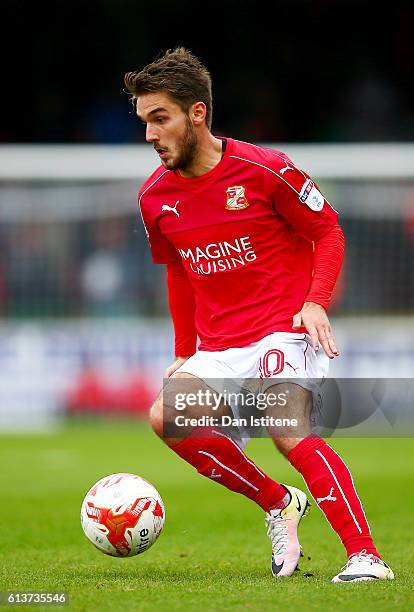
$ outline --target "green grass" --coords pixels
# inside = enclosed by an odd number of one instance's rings
[[[0,590],[68,591],[71,599],[70,609],[79,611],[132,610],[293,610],[299,607],[308,610],[412,610],[414,605],[412,570],[414,557],[412,544],[414,448],[412,439],[342,440],[333,443],[352,468],[357,487],[363,499],[377,545],[396,573],[395,582],[332,586],[330,579],[346,561],[340,542],[314,504],[309,517],[301,524],[301,539],[307,559],[301,562],[301,571],[289,579],[275,581],[270,574],[270,544],[266,536],[262,511],[251,502],[202,477],[165,447],[141,423],[100,423],[83,426],[71,425],[54,434],[0,436],[0,488],[2,500],[0,506]],[[105,475],[121,471],[134,472],[143,476],[158,488],[165,502],[167,518],[165,529],[158,542],[145,554],[129,559],[107,558],[87,542],[80,528],[79,511],[84,494],[95,481]],[[273,448],[270,440],[253,440],[247,453],[274,478],[302,487],[302,479]]]

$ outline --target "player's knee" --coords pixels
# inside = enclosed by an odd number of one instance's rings
[[[153,430],[160,438],[163,438],[163,410],[162,401],[159,396],[151,408],[150,413],[150,423]]]
[[[274,443],[279,452],[286,457],[289,453],[301,440],[297,438],[281,437],[274,437],[273,440]]]
[[[155,401],[151,408],[149,418],[152,429],[163,441],[169,445],[169,439],[165,434],[165,429],[170,430],[173,425],[174,412],[173,411],[165,398],[165,395],[162,391]]]
[[[172,420],[168,418],[169,410],[164,407],[162,399],[158,398],[153,405],[150,412],[150,423],[152,428],[155,433],[165,444],[171,448],[175,447],[184,438],[174,437],[168,437],[166,430],[171,432],[171,427],[168,427]],[[167,419],[166,416],[166,411],[167,413]]]

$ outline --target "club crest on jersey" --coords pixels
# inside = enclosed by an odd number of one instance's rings
[[[300,201],[307,204],[311,210],[316,211],[316,212],[322,210],[324,203],[324,198],[316,187],[311,179],[307,179],[301,189],[299,196]]]
[[[226,193],[226,204],[225,208],[228,210],[238,210],[243,209],[248,207],[249,205],[245,192],[245,188],[242,186],[235,186],[227,188]]]

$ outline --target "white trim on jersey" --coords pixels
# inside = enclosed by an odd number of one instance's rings
[[[300,198],[300,194],[289,182],[284,179],[281,175],[270,168],[264,165],[254,161],[248,159],[233,155],[229,155],[230,158],[238,159],[242,161],[256,165],[263,168],[267,170],[283,181],[297,194],[298,198]],[[325,201],[330,207],[332,210],[338,214],[338,212],[322,194],[321,194]],[[298,168],[293,164],[295,169],[298,170],[306,179],[306,175]]]
[[[141,202],[142,198],[147,191],[163,176],[168,172],[171,172],[168,170],[166,170],[158,177],[147,187],[145,189],[140,196],[138,200],[138,205],[141,217],[147,237],[149,238],[149,234],[144,220],[143,217],[141,207]]]
[[[258,147],[257,145],[253,145],[260,149],[264,149],[275,155],[283,160],[286,164],[288,163],[285,158],[284,154],[275,150],[263,147]],[[292,164],[293,168],[291,169],[295,169],[297,170],[303,175],[305,179],[308,178],[304,172],[289,159],[289,160]],[[238,142],[244,145],[249,144],[244,141],[236,140],[238,139],[233,139],[233,141]]]
[[[293,168],[295,169],[302,174],[302,176],[306,179],[308,178],[304,172],[289,159],[289,162],[292,163]],[[274,150],[271,150],[272,153],[283,160],[287,165],[288,163],[283,155]]]
[[[299,198],[300,194],[300,193],[281,176],[276,172],[270,168],[260,163],[237,156],[233,155],[229,155],[229,157],[241,160],[242,161],[256,165],[263,168],[267,170],[286,183],[298,196]]]
[[[204,451],[198,451],[199,454],[202,454],[209,457],[222,468],[231,473],[237,477],[242,481],[252,488],[256,491],[260,490],[252,484],[241,476],[241,475],[236,472],[222,463],[215,457],[211,454]]]
[[[362,530],[356,518],[346,497],[334,473],[334,472],[329,463],[322,453],[318,450],[314,451],[320,456],[328,468],[345,502],[355,524],[360,534],[362,534]]]

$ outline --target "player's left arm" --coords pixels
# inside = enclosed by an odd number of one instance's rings
[[[339,355],[332,329],[327,313],[335,284],[341,269],[343,259],[345,242],[343,231],[337,223],[326,235],[314,243],[314,271],[311,286],[302,309],[293,316],[293,327],[305,327],[311,338],[313,347],[317,352],[321,344],[330,359]]]
[[[305,327],[311,338],[313,347],[317,351],[321,344],[329,358],[333,358],[339,354],[327,313],[333,290],[342,265],[344,250],[344,234],[338,223],[338,213],[324,197],[309,176],[288,160],[289,170],[282,172],[278,171],[278,180],[273,183],[272,201],[275,210],[291,224],[300,235],[314,243],[314,268],[311,286],[302,308],[293,318],[293,328]]]

